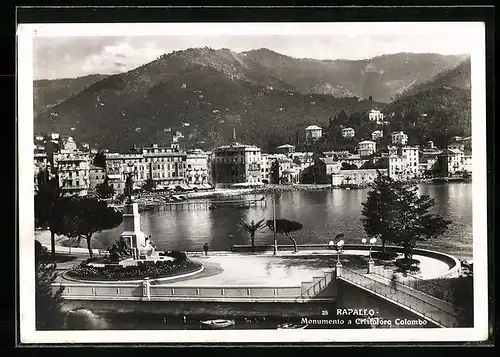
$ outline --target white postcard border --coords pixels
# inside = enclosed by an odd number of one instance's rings
[[[484,23],[474,22],[428,23],[392,23],[217,23],[124,24],[19,24],[18,29],[18,67],[17,71],[18,89],[18,124],[19,252],[19,302],[21,343],[237,343],[330,342],[420,342],[443,341],[482,341],[488,337],[487,230],[486,142],[485,29]],[[271,34],[290,35],[294,34],[309,35],[320,33],[365,33],[369,30],[369,34],[413,33],[432,33],[438,29],[448,29],[457,36],[462,35],[475,38],[475,48],[471,50],[472,78],[472,98],[473,184],[474,199],[473,212],[474,308],[474,328],[428,329],[300,330],[247,330],[213,331],[157,330],[135,331],[35,331],[34,261],[33,140],[33,36],[54,36],[171,35],[175,34],[213,36],[230,33],[234,35],[246,35]]]

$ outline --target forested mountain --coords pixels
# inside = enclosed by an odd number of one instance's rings
[[[403,96],[389,105],[359,98],[373,92],[374,99],[378,98],[378,83],[391,88],[388,93],[406,88],[413,82],[431,78],[443,68],[447,70],[462,57],[427,54],[401,54],[382,56],[364,61],[322,61],[287,57],[268,50],[257,50],[238,54],[227,49],[195,48],[163,55],[156,60],[128,72],[109,76],[88,78],[89,86],[78,92],[76,84],[68,87],[66,100],[35,116],[35,132],[57,131],[62,135],[71,135],[79,142],[87,142],[91,145],[112,150],[126,150],[133,145],[148,145],[152,143],[169,143],[173,132],[181,131],[186,145],[208,149],[229,142],[235,128],[238,141],[258,145],[268,152],[283,143],[297,144],[303,142],[304,128],[313,123],[327,129],[331,119],[342,111],[348,116],[365,118],[368,110],[375,108],[392,112],[416,112],[439,110],[436,115],[449,111],[448,119],[463,125],[468,115],[464,108],[466,90],[437,88],[432,92],[420,91],[412,95]],[[38,103],[46,103],[54,100],[49,96],[38,90]],[[398,121],[396,116],[391,119],[391,126],[403,125],[407,119]],[[64,92],[64,86],[54,83],[56,91]],[[336,89],[325,95],[327,87]],[[318,87],[318,77],[323,81]],[[54,99],[62,94],[52,94]]]

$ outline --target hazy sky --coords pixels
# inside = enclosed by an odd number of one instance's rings
[[[253,35],[201,35],[197,34],[152,36],[74,36],[67,35],[62,36],[34,37],[34,79],[69,78],[98,73],[105,74],[113,74],[127,71],[149,62],[163,54],[192,47],[228,48],[237,52],[254,49],[265,48],[287,55],[300,58],[333,59],[364,59],[384,54],[403,52],[453,54],[471,53],[471,47],[476,39],[450,31],[403,32],[394,34],[353,31],[345,31],[345,33],[329,35],[316,34],[270,35],[263,34]]]

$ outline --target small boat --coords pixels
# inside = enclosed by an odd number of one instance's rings
[[[279,330],[290,329],[304,329],[309,325],[307,324],[299,324],[286,323],[278,325],[277,329]]]
[[[235,325],[235,321],[233,320],[219,319],[213,319],[215,320],[210,320],[200,321],[201,326],[206,328],[215,329],[221,329],[230,327]]]

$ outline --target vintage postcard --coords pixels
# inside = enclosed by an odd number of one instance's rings
[[[488,338],[486,171],[485,26],[481,22],[375,23],[199,23],[19,24],[18,32],[19,296],[21,343],[257,343],[482,341]]]

